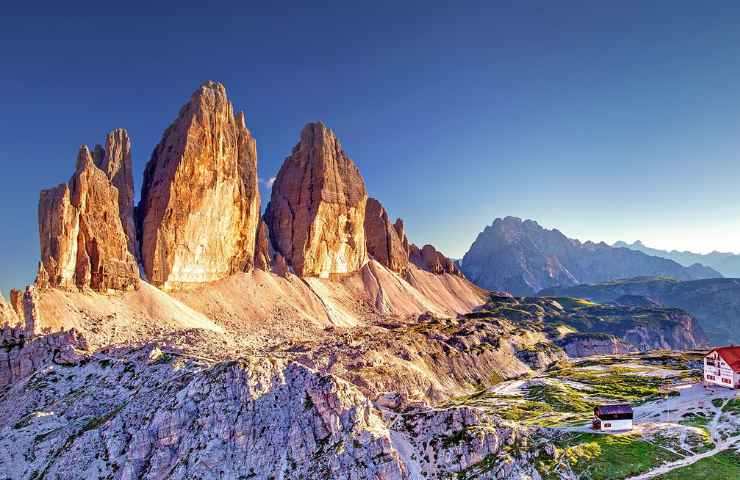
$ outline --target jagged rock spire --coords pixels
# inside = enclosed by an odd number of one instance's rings
[[[364,181],[356,165],[343,150],[334,133],[321,123],[310,123],[302,130],[300,140],[282,166],[273,185],[270,205],[266,215],[274,247],[285,259],[297,275],[326,277],[330,275],[352,272],[361,268],[367,260],[364,226],[365,207],[367,196]]]
[[[260,211],[257,172],[256,142],[247,128],[244,113],[235,115],[223,84],[209,81],[194,92],[189,102],[183,106],[173,124],[166,130],[145,171],[141,201],[137,210],[138,237],[141,245],[141,258],[146,276],[151,283],[167,289],[217,280],[252,266]]]
[[[105,172],[96,166],[88,146],[82,145],[79,150],[75,172],[69,182],[41,192],[39,207],[39,225],[41,256],[40,273],[44,272],[50,286],[68,288],[90,288],[100,291],[136,289],[140,283],[137,263],[129,248],[129,239],[123,226],[119,205],[119,192]]]
[[[118,199],[121,222],[128,239],[128,246],[131,253],[137,257],[136,238],[136,232],[134,218],[134,188],[133,171],[131,155],[131,143],[126,129],[116,129],[107,134],[105,148],[97,144],[94,153],[94,161],[97,167],[107,175],[111,182],[118,190]]]
[[[8,304],[2,294],[0,292],[0,327],[8,326],[12,327],[16,326],[19,322],[18,316],[10,304]]]
[[[409,257],[409,246],[404,233],[403,222],[400,218],[393,225],[389,219],[388,214],[379,201],[370,197],[367,202],[364,225],[368,251],[371,256],[390,269],[403,275],[408,267]]]

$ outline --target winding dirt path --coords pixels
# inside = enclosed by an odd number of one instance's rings
[[[644,480],[651,479],[676,469],[690,465],[700,460],[707,458],[734,447],[740,448],[740,435],[729,438],[726,442],[724,442],[718,445],[713,449],[709,451],[684,458],[677,461],[664,464],[650,471],[637,476],[630,477],[625,480]]]

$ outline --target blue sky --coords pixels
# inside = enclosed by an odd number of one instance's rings
[[[462,256],[480,230],[498,216],[512,215],[529,218],[582,240],[642,240],[648,245],[665,248],[740,251],[740,27],[740,3],[736,2],[389,2],[355,2],[254,2],[126,4],[104,2],[3,7],[0,23],[0,161],[3,169],[0,184],[0,290],[30,282],[38,256],[36,211],[39,191],[69,179],[80,143],[100,143],[109,129],[125,127],[132,137],[137,189],[143,168],[159,138],[193,90],[206,79],[223,81],[236,108],[246,110],[248,125],[257,139],[260,177],[273,177],[307,121],[322,120],[335,131],[364,174],[370,195],[379,198],[393,216],[404,217],[412,242],[433,244],[451,256]]]

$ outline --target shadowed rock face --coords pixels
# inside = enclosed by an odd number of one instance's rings
[[[11,289],[10,294],[10,305],[15,313],[19,318],[22,323],[23,319],[23,293],[19,290],[15,289]]]
[[[326,277],[330,275],[357,271],[366,263],[367,259],[364,225],[365,208],[367,197],[364,181],[355,163],[347,156],[333,132],[321,123],[312,123],[303,128],[300,140],[282,166],[273,185],[270,205],[266,214],[274,247],[285,259],[297,275]]]
[[[259,224],[256,239],[254,262],[254,267],[266,271],[270,271],[272,267],[272,263],[273,250],[270,243],[268,227],[262,219]]]
[[[68,184],[62,184],[55,188],[41,192],[39,211],[39,223],[42,266],[47,274],[49,286],[67,288],[91,288],[98,291],[117,290],[128,290],[139,286],[139,273],[136,260],[129,250],[129,239],[122,224],[119,206],[119,192],[105,172],[96,166],[86,145],[79,152],[76,171]]]
[[[379,201],[373,198],[369,198],[366,206],[364,227],[367,244],[368,254],[390,269],[403,275],[408,267],[409,257],[409,246],[404,233],[402,220],[398,219],[395,225],[391,223],[387,213]]]
[[[174,123],[166,130],[145,171],[141,202],[137,212],[138,229],[143,267],[149,282],[166,289],[218,280],[239,271],[252,268],[259,217],[256,142],[247,128],[243,112],[235,115],[223,85],[209,81],[200,87],[182,109]]]

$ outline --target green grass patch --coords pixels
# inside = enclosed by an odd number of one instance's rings
[[[740,399],[735,398],[737,399],[732,399],[727,402],[722,408],[722,412],[728,413],[739,414],[740,414]]]
[[[551,406],[553,410],[560,412],[581,413],[589,413],[593,411],[594,404],[589,402],[584,399],[584,394],[573,388],[564,384],[545,384],[531,386],[528,390],[527,395],[527,399],[533,401],[543,402]]]
[[[607,398],[633,402],[643,402],[651,399],[659,395],[660,378],[629,374],[630,370],[622,367],[616,367],[608,371],[594,371],[565,368],[558,371],[552,372],[552,376],[573,380],[590,386],[592,390],[589,394]]]
[[[575,474],[582,478],[589,478],[595,480],[618,480],[643,473],[664,463],[677,460],[681,457],[657,445],[639,439],[639,436],[632,434],[613,434],[609,435],[601,434],[584,433],[575,434],[565,441],[557,442],[558,460],[563,460],[568,463]],[[553,461],[540,460],[539,467],[546,478],[552,478]]]
[[[707,480],[727,480],[740,478],[740,452],[732,450],[726,450],[710,457],[701,460],[691,465],[674,470],[666,474],[656,477],[656,480],[694,480],[698,479]]]
[[[685,414],[681,420],[679,420],[679,424],[687,426],[699,428],[706,431],[706,427],[709,423],[712,420],[701,412],[699,413],[689,413]]]

